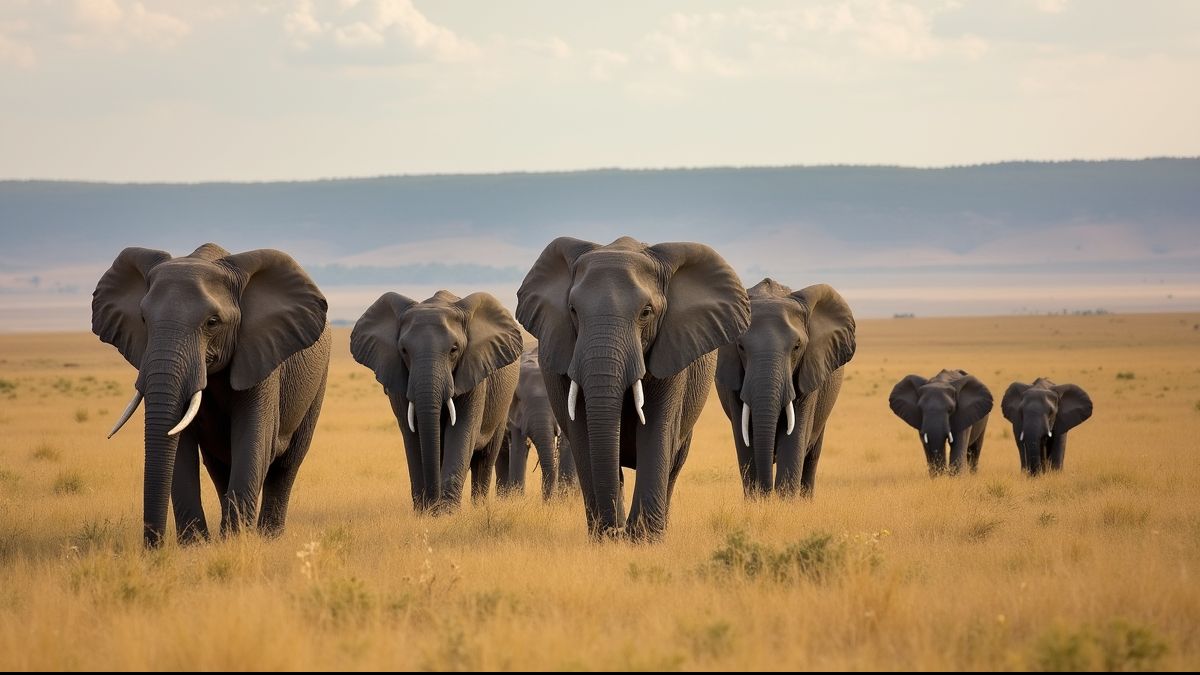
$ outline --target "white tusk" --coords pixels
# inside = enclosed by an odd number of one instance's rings
[[[143,396],[141,392],[135,390],[135,394],[117,422],[109,433],[107,438],[111,439],[131,417],[143,400]]]
[[[1048,432],[1048,436],[1051,438],[1053,437],[1053,433],[1052,430]]]
[[[644,394],[641,380],[639,378],[633,387],[633,393],[636,411],[642,425],[646,424],[645,414],[643,410],[644,400]]]
[[[923,437],[924,441],[925,444],[928,445],[929,441],[927,433],[925,433]]]
[[[786,434],[790,436],[794,429],[795,423],[794,402],[789,402],[785,410],[787,421],[787,427]]]
[[[949,441],[952,445],[954,442],[953,432],[948,432],[949,436]]]
[[[1024,432],[1022,431],[1018,440],[1023,442],[1024,436]]]
[[[747,448],[751,447],[749,428],[750,424],[750,410],[747,404],[744,401],[743,405],[741,425],[743,441]]]
[[[456,421],[456,410],[452,397],[447,400],[447,406],[450,418],[450,425],[455,427]]]
[[[407,421],[411,432],[416,433],[415,422],[415,407],[414,403],[410,400],[407,413]]]
[[[184,430],[193,420],[198,412],[201,403],[202,393],[203,390],[198,390],[192,397],[187,409],[179,423],[172,429],[168,432],[167,436],[173,436]]]
[[[578,384],[572,379],[570,386],[568,397],[568,414],[570,419],[574,421],[576,417],[576,406],[579,389]]]

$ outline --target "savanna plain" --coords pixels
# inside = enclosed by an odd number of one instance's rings
[[[0,668],[8,669],[1110,669],[1195,669],[1200,666],[1200,314],[860,320],[857,351],[828,429],[813,500],[744,502],[727,421],[711,395],[674,496],[670,529],[661,545],[590,542],[578,495],[544,505],[536,488],[520,498],[470,505],[450,517],[414,515],[399,432],[379,385],[348,356],[348,329],[338,329],[325,406],[313,446],[299,474],[285,534],[271,541],[252,535],[144,553],[141,546],[142,420],[140,411],[112,441],[104,437],[131,394],[135,370],[90,334],[0,335]],[[996,398],[977,475],[929,479],[915,431],[891,414],[886,399],[894,382],[910,372],[930,376],[943,367],[964,368],[986,382]],[[1095,401],[1095,415],[1070,433],[1064,473],[1031,479],[1021,476],[1011,430],[998,409],[1006,385],[1042,376],[1082,385]],[[209,524],[219,516],[214,492],[204,477]]]

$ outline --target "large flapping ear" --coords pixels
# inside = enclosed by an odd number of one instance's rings
[[[140,368],[148,337],[147,328],[142,318],[140,304],[149,289],[148,274],[156,265],[171,259],[170,254],[164,251],[132,247],[125,249],[119,254],[110,268],[102,275],[93,294],[92,307],[92,330],[104,342],[115,346],[124,358],[136,368]]]
[[[1020,415],[1021,400],[1024,394],[1032,385],[1020,382],[1013,382],[1007,389],[1003,397],[1001,406],[1003,415],[1005,419],[1015,424],[1019,421]]]
[[[743,387],[745,376],[745,370],[735,342],[719,347],[715,380],[717,387],[727,391],[738,391]]]
[[[985,385],[977,378],[971,375],[967,375],[955,382],[957,393],[955,411],[951,418],[951,425],[953,430],[963,430],[975,424],[986,417],[990,412],[993,406],[993,397]]]
[[[241,283],[240,305],[241,316],[236,345],[230,368],[230,383],[234,390],[245,390],[264,380],[285,360],[294,354],[314,344],[326,328],[328,303],[314,282],[290,255],[274,249],[260,249],[228,256],[217,262],[233,270]]]
[[[597,244],[568,237],[560,237],[549,243],[527,274],[517,293],[518,299],[516,318],[538,341],[538,353],[541,366],[559,374],[566,374],[573,356],[576,336],[569,309],[569,294],[572,283],[573,267],[579,256],[598,247]]]
[[[914,428],[920,429],[923,415],[918,404],[920,387],[928,383],[927,379],[911,373],[898,382],[893,389],[889,397],[889,404],[892,411],[905,422]]]
[[[657,335],[650,350],[647,369],[656,378],[663,379],[678,373],[702,356],[734,341],[746,331],[750,322],[750,305],[746,290],[731,266],[709,246],[688,242],[674,242],[649,247],[650,254],[664,263],[667,271],[666,308],[659,322]]]
[[[389,291],[376,300],[357,321],[352,331],[350,345],[353,358],[373,371],[378,382],[389,392],[398,392],[407,396],[408,388],[408,377],[407,368],[399,351],[398,341],[402,317],[417,301]]]
[[[1055,433],[1063,434],[1089,418],[1093,411],[1093,404],[1088,394],[1079,386],[1071,384],[1053,386],[1054,391],[1059,394],[1059,404],[1054,427]]]
[[[793,293],[792,297],[805,309],[809,341],[796,373],[796,386],[799,393],[808,394],[815,392],[826,380],[832,372],[849,362],[856,350],[855,323],[851,310],[840,294],[827,284],[817,284]]]
[[[472,294],[454,303],[465,315],[465,330],[467,339],[454,371],[455,393],[471,391],[477,384],[497,370],[515,362],[521,356],[522,340],[520,329],[513,317],[494,296],[481,292]]]

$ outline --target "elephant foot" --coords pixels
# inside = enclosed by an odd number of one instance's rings
[[[593,529],[590,534],[593,541],[600,543],[600,542],[617,541],[623,539],[627,528],[621,527],[601,526]]]

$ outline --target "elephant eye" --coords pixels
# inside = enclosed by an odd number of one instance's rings
[[[212,316],[207,319],[207,325],[210,327],[214,327],[220,323],[220,318],[217,316]]]
[[[798,351],[800,350],[802,345],[800,343],[796,343],[793,348],[793,351]]]
[[[647,319],[652,315],[653,311],[651,305],[646,305],[641,312],[641,319]]]
[[[453,344],[450,349],[450,353],[453,354],[457,353],[459,349],[459,347],[457,344]]]

